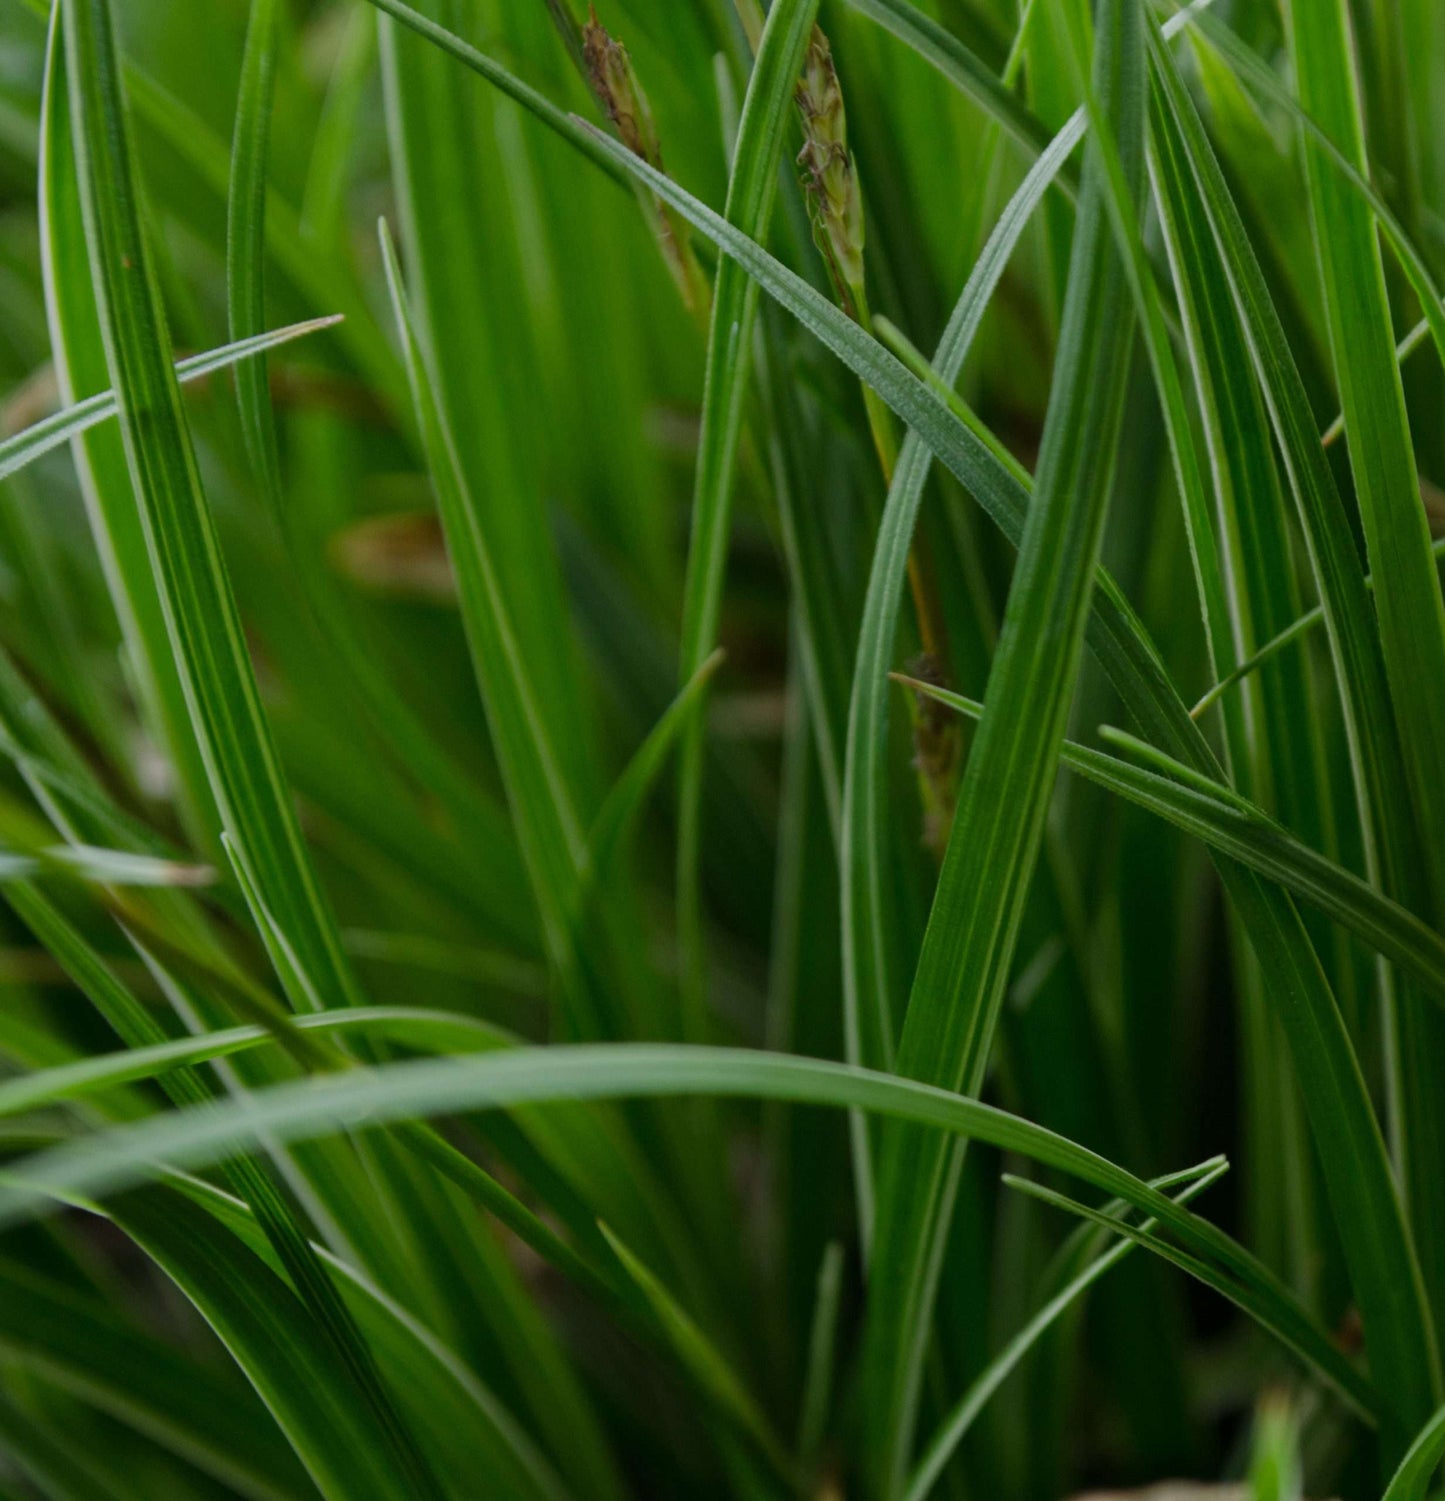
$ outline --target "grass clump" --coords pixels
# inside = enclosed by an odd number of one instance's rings
[[[1190,1481],[1223,1496],[1425,1499],[1445,1446],[1445,1017],[1445,622],[1440,560],[1444,20],[1427,1],[779,0],[545,0],[0,0],[0,923],[0,1490],[18,1497],[1040,1497]]]

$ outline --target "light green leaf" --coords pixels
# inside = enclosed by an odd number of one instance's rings
[[[1374,596],[1379,643],[1410,796],[1407,807],[1377,799],[1390,893],[1445,921],[1445,789],[1439,773],[1445,762],[1445,694],[1421,690],[1421,685],[1445,682],[1445,606],[1434,561],[1398,364],[1382,257],[1370,206],[1344,181],[1311,135],[1304,148],[1327,322],[1367,554],[1378,583]],[[1438,1168],[1445,1149],[1445,1105],[1435,1084],[1445,1060],[1445,1020],[1433,1014],[1408,986],[1401,987],[1395,1024],[1401,1099],[1396,1131],[1402,1178],[1438,1331],[1445,1314],[1445,1196]],[[1367,170],[1362,106],[1349,13],[1339,0],[1285,5],[1302,105],[1359,171]],[[1425,311],[1445,320],[1435,286],[1417,287]],[[1414,875],[1415,860],[1422,862],[1425,880]],[[1412,1426],[1425,1416],[1419,1409],[1410,1416]]]
[[[574,979],[576,959],[566,917],[585,862],[585,836],[569,782],[556,753],[498,578],[496,562],[458,459],[410,313],[389,233],[383,222],[380,233],[389,286],[434,487],[457,578],[464,625],[542,921],[554,970],[563,978],[570,1025],[580,1035],[596,1035],[603,1018],[590,1014],[591,999]]]
[[[1370,875],[1377,871],[1376,814],[1386,855],[1398,854],[1404,779],[1395,773],[1399,760],[1359,559],[1290,350],[1234,205],[1168,48],[1151,26],[1150,43],[1155,99],[1151,122],[1160,152],[1187,161],[1219,246],[1295,496],[1329,630],[1355,777]],[[1323,1029],[1328,1013],[1317,1008],[1309,1029],[1290,1030],[1295,1061],[1360,1304],[1376,1345],[1375,1368],[1392,1389],[1387,1451],[1394,1452],[1429,1409],[1440,1383],[1438,1358],[1419,1268],[1359,1066],[1337,1016]],[[1269,962],[1257,936],[1254,946],[1267,970]]]
[[[150,560],[150,583],[129,579],[132,588],[150,587],[160,598],[191,721],[225,827],[245,843],[271,904],[316,978],[326,1005],[350,1004],[356,996],[330,913],[305,850],[264,714],[175,380],[165,319],[148,247],[142,234],[135,173],[130,154],[109,0],[69,0],[62,6],[71,101],[86,237],[126,451]]]
[[[434,51],[387,20],[380,21],[379,34],[387,128],[396,194],[396,222],[407,262],[411,318],[426,354],[431,395],[444,426],[475,536],[484,542],[495,568],[491,588],[507,614],[517,647],[527,664],[538,722],[550,738],[553,767],[583,817],[590,813],[600,779],[595,761],[590,702],[584,690],[542,479],[523,415],[510,410],[500,396],[533,377],[517,298],[503,293],[521,270],[489,216],[499,207],[492,181],[477,166],[496,104]],[[436,15],[466,15],[469,9],[423,0],[422,9]],[[448,526],[455,566],[460,537]]]
[[[1352,931],[1382,955],[1408,968],[1430,988],[1437,1004],[1445,1005],[1445,941],[1421,920],[1340,865],[1306,845],[1231,787],[1149,747],[1151,759],[1164,775],[1134,767],[1126,761],[1066,740],[1060,757],[1063,765],[1206,842],[1210,847],[1277,882]],[[895,673],[895,680],[974,719],[980,717],[984,705],[936,685]]]
[[[693,676],[716,646],[724,574],[729,544],[733,477],[742,422],[759,287],[734,260],[720,261],[709,322],[704,398],[694,484],[688,566],[684,591],[680,672],[685,680]],[[745,95],[723,217],[751,240],[764,241],[770,220],[784,135],[789,123],[793,94],[817,10],[817,0],[778,0],[769,12]],[[699,718],[684,732],[679,783],[678,915],[683,964],[684,1035],[701,1041],[707,1034],[700,878],[704,724]]]
[[[1440,1408],[1422,1429],[1400,1463],[1382,1497],[1382,1501],[1423,1501],[1427,1494],[1430,1480],[1445,1451],[1445,1408]]]
[[[1233,686],[1263,665],[1289,644],[1298,640],[1324,622],[1323,607],[1316,606],[1298,617],[1266,642],[1229,674],[1211,686],[1190,711],[1192,717],[1197,718]],[[1431,552],[1436,562],[1445,557],[1445,537],[1432,543]],[[1373,590],[1375,578],[1371,575],[1366,577],[1366,585]]]
[[[49,452],[93,427],[116,417],[117,408],[114,392],[106,391],[78,402],[39,421],[0,443],[0,481]],[[257,359],[266,352],[303,337],[331,327],[342,321],[339,314],[301,322],[233,342],[213,351],[183,359],[175,365],[177,379],[183,383],[199,380],[217,371]]]
[[[1086,158],[1063,328],[1033,496],[980,723],[969,759],[898,1046],[898,1071],[974,1096],[981,1089],[1054,782],[1055,769],[1082,648],[1111,484],[1132,332],[1124,270],[1111,241],[1104,199],[1104,160],[1096,148]],[[939,1247],[949,1228],[962,1153],[958,1145],[894,1130],[884,1135],[872,1260],[865,1371],[878,1428],[877,1480],[886,1496],[900,1492],[908,1461],[941,1257]],[[1095,86],[1114,124],[1134,194],[1143,175],[1143,35],[1138,7],[1127,0],[1102,9],[1095,52]]]
[[[555,1102],[647,1097],[736,1096],[861,1109],[982,1141],[1076,1176],[1159,1220],[1194,1256],[1211,1261],[1258,1318],[1354,1405],[1373,1413],[1378,1401],[1373,1389],[1279,1281],[1228,1237],[1108,1160],[1022,1118],[933,1086],[836,1063],[742,1050],[647,1044],[593,1044],[519,1049],[474,1056],[391,1064],[254,1092],[248,1099],[160,1116],[37,1154],[12,1165],[0,1190],[0,1227],[42,1214],[56,1196],[103,1198],[153,1179],[160,1165],[193,1170],[242,1150],[261,1131],[284,1143],[394,1121],[471,1110],[504,1109]]]

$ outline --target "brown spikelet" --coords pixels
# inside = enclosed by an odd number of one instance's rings
[[[589,6],[589,17],[582,30],[583,55],[589,83],[622,142],[635,154],[659,170],[664,170],[659,139],[649,103],[635,72],[625,45],[610,35],[600,23],[595,8]]]
[[[915,692],[913,696],[913,723],[914,761],[924,805],[923,843],[940,858],[946,846],[955,811],[963,747],[961,725],[958,717],[935,699]],[[923,654],[909,663],[908,674],[921,682],[945,686],[945,675],[933,655]]]
[[[589,17],[582,29],[582,56],[588,82],[623,145],[658,171],[664,171],[660,138],[652,110],[625,45],[606,31],[593,7],[589,6]],[[660,200],[645,194],[641,195],[652,204],[654,226],[660,248],[688,308],[705,322],[709,297],[706,280],[692,250],[689,230],[685,222]]]

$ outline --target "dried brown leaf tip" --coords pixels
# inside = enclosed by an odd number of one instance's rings
[[[804,144],[798,158],[809,203],[817,246],[823,255],[844,308],[855,316],[863,284],[864,221],[859,183],[847,145],[845,105],[829,42],[820,28],[814,26],[795,96],[803,126]]]

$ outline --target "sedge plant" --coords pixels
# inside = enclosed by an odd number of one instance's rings
[[[0,1495],[18,1498],[539,1501],[672,1497],[1047,1501],[1086,1494],[1427,1501],[1445,1448],[1445,423],[1445,12],[1427,0],[0,0],[0,1434]]]

